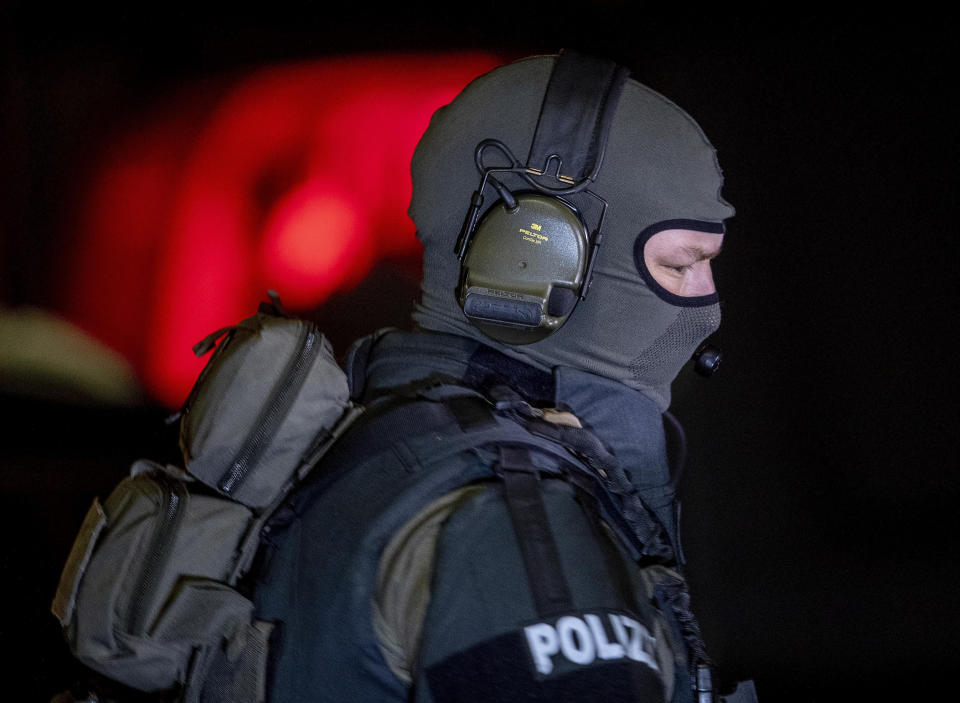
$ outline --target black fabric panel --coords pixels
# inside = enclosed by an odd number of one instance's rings
[[[502,703],[506,701],[524,701],[530,703],[585,703],[593,701],[608,703],[636,703],[640,701],[663,701],[664,691],[659,675],[647,666],[633,661],[602,662],[583,666],[573,671],[549,678],[537,678],[522,632],[510,632],[453,655],[427,669],[426,678],[435,703]]]
[[[554,402],[554,381],[552,373],[541,370],[484,345],[478,345],[476,351],[471,355],[464,381],[469,385],[482,390],[487,390],[498,385],[506,385],[517,391],[530,403],[537,406],[547,406]]]
[[[527,162],[528,167],[543,170],[551,155],[559,155],[563,161],[562,174],[578,181],[595,175],[599,167],[613,114],[629,72],[608,60],[588,57],[571,52],[564,52],[558,57],[548,84],[537,128]],[[549,170],[552,174],[557,164],[550,164]]]
[[[616,588],[628,609],[634,613],[644,612],[637,598],[637,586],[631,577],[627,564],[628,556],[620,550],[615,542],[617,538],[612,532],[612,528],[606,527],[598,508],[596,500],[588,493],[581,488],[577,488],[577,503],[588,516],[588,523],[595,536],[599,551],[603,554],[606,565],[607,578]]]
[[[446,404],[452,413],[461,430],[468,432],[474,429],[486,427],[495,423],[488,404],[483,399],[471,396],[464,396],[447,399]]]

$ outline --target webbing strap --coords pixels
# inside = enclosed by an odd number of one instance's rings
[[[558,550],[551,531],[541,493],[538,476],[532,469],[529,454],[525,448],[501,446],[499,452],[499,467],[502,473],[507,507],[523,560],[526,573],[537,613],[541,619],[573,610],[573,600],[561,564]]]

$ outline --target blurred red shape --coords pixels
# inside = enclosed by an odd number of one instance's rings
[[[435,109],[449,102],[469,81],[504,61],[485,52],[342,57],[256,70],[236,79],[198,84],[156,106],[149,117],[118,136],[93,168],[77,231],[72,233],[62,296],[66,316],[129,359],[153,397],[172,407],[181,403],[204,361],[194,357],[190,347],[207,333],[251,314],[268,288],[275,288],[290,308],[304,311],[322,304],[331,293],[356,286],[382,257],[417,253],[419,245],[406,211],[411,192],[408,162]]]

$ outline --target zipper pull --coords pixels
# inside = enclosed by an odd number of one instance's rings
[[[219,339],[236,328],[236,324],[218,329],[205,337],[191,348],[197,357],[201,357],[208,353],[215,346]],[[198,390],[201,381],[198,378],[187,397],[184,401],[179,410],[168,416],[164,421],[166,426],[170,426],[180,421],[189,409],[194,397]]]
[[[228,326],[219,329],[209,334],[192,347],[194,354],[198,357],[202,357],[212,349],[220,338],[232,330],[236,326]]]
[[[290,315],[283,305],[277,291],[273,289],[269,289],[266,294],[270,299],[271,303],[261,302],[258,308],[259,313],[272,315],[278,317],[290,318]]]

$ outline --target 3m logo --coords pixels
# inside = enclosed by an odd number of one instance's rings
[[[528,647],[537,671],[542,675],[549,675],[562,660],[581,666],[592,664],[598,660],[605,661],[626,659],[645,664],[655,671],[660,671],[654,655],[656,640],[642,624],[628,616],[614,613],[589,614],[562,616],[553,623],[545,622],[527,626],[523,629]]]

